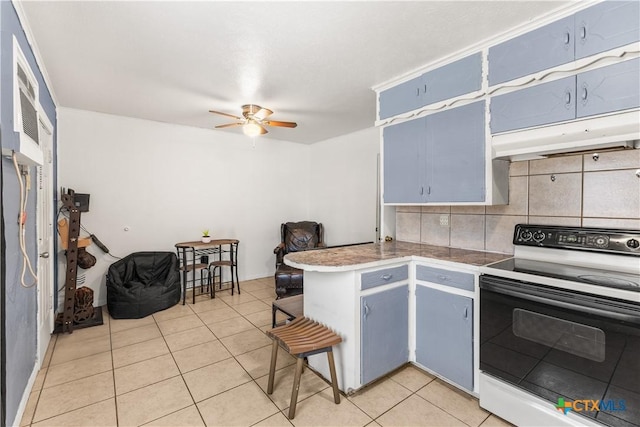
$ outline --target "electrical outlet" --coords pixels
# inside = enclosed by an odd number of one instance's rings
[[[440,220],[439,218],[440,225],[444,227],[448,227],[449,225],[449,215],[443,214],[444,215],[440,215]]]

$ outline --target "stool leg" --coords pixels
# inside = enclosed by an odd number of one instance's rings
[[[334,360],[332,348],[327,353],[328,361],[330,370],[331,380],[333,390],[334,398],[334,402],[339,405],[340,401],[340,398],[338,386]]]
[[[298,356],[297,360],[295,376],[292,390],[291,399],[288,418],[290,419],[294,419],[297,402],[298,393],[300,384],[300,380],[303,368],[304,362],[304,358]]]
[[[272,346],[272,351],[270,367],[268,383],[267,394],[273,394],[274,378],[276,365],[278,348],[279,346],[278,342],[274,338]]]

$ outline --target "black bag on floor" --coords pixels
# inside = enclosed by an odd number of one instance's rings
[[[178,260],[176,254],[172,252],[135,252],[114,263],[109,267],[106,280],[107,292],[107,304],[110,316],[117,319],[126,319],[141,318],[170,307],[178,303],[181,295],[181,283]]]

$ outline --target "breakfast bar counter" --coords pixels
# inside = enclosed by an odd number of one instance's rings
[[[480,266],[510,258],[510,255],[422,244],[398,241],[332,248],[291,253],[285,257],[285,264],[308,271],[324,271],[329,272],[346,271],[356,268],[363,268],[382,265],[386,263],[412,259],[412,257],[426,258],[437,261],[466,264],[476,266]]]
[[[412,362],[467,392],[477,394],[478,372],[478,317],[478,280],[480,266],[507,259],[510,255],[395,241],[305,251],[287,254],[284,259],[285,264],[304,270],[304,315],[326,325],[340,335],[343,341],[334,348],[339,389],[347,393],[352,393],[408,362]],[[328,364],[322,355],[309,356],[309,365],[326,378],[330,378]],[[442,369],[429,361],[432,356],[449,364]],[[443,335],[444,344],[433,342],[433,332]],[[433,305],[445,308],[441,314],[434,314]]]

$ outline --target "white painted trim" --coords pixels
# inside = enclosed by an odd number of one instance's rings
[[[8,426],[19,426],[23,416],[35,382],[37,375],[40,370],[41,366],[41,361],[35,360],[34,368],[30,376],[17,409],[15,419],[11,422],[7,422],[10,420],[6,420]]]
[[[31,48],[36,62],[46,85],[49,93],[55,105],[59,105],[52,83],[45,66],[44,65],[44,61],[41,54],[30,26],[22,5],[22,1],[12,0],[12,4],[16,11],[18,18],[26,37],[27,41]]]

